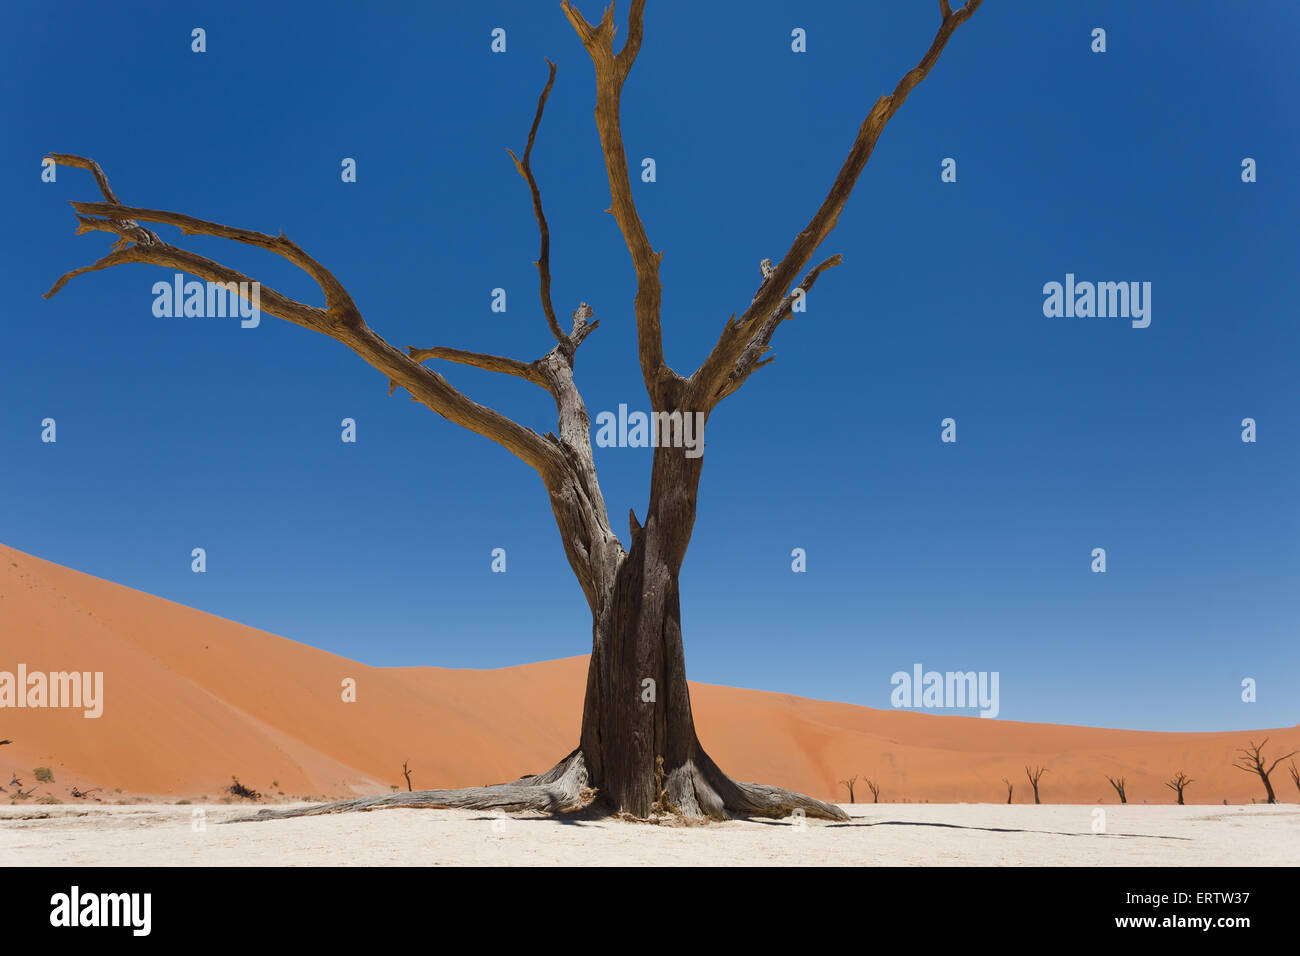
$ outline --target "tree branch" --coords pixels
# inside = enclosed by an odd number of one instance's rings
[[[549,390],[547,383],[533,364],[509,358],[445,347],[437,347],[422,349],[409,346],[407,350],[410,357],[420,363],[431,358],[437,358],[490,371],[498,372],[522,378]]]
[[[1268,769],[1267,773],[1270,774],[1275,770],[1277,765],[1283,760],[1296,755],[1296,753],[1300,751],[1292,751],[1291,753],[1285,754],[1274,761]]]
[[[644,0],[632,0],[629,15],[629,34],[623,48],[616,56],[612,50],[616,30],[613,22],[614,4],[607,7],[600,22],[594,26],[586,21],[568,0],[563,0],[561,6],[589,54],[595,68],[597,87],[595,115],[611,191],[610,211],[615,217],[632,259],[637,281],[634,309],[636,318],[639,358],[647,391],[656,407],[665,405],[667,383],[680,380],[664,361],[660,314],[662,289],[658,270],[663,254],[652,249],[633,198],[621,129],[620,104],[623,83],[637,56],[643,34]]]
[[[359,320],[360,316],[349,294],[333,274],[284,235],[276,236],[199,219],[183,214],[159,210],[125,207],[118,204],[73,202],[72,207],[83,216],[101,216],[111,219],[120,219],[122,215],[148,222],[175,226],[185,235],[207,236],[228,239],[271,251],[301,268],[320,286],[326,297],[327,310],[335,321]],[[83,217],[81,232],[91,228],[103,228],[103,225],[89,225]],[[163,242],[154,234],[149,233],[157,243]]]
[[[547,322],[558,343],[567,343],[567,337],[558,324],[551,299],[551,275],[549,261],[550,239],[548,224],[545,217],[539,188],[531,169],[530,156],[548,97],[553,85],[556,73],[556,65],[548,60],[549,72],[548,80],[540,96],[522,160],[515,156],[513,151],[508,151],[518,171],[528,184],[532,198],[534,213],[538,223],[541,243],[539,258],[535,263],[539,273],[541,303]]]
[[[770,350],[770,341],[780,322],[791,317],[795,296],[793,292],[783,299],[776,309],[754,334],[749,343],[741,353],[713,401],[719,401],[738,390],[755,370],[774,361],[774,356],[761,361],[757,360]],[[809,292],[822,272],[842,263],[842,256],[836,254],[821,263],[809,272],[797,288],[804,296]]]
[[[903,76],[892,94],[879,98],[861,125],[856,139],[827,196],[806,227],[800,232],[779,264],[768,273],[749,307],[738,320],[729,320],[715,349],[690,379],[690,394],[697,407],[710,408],[718,401],[735,390],[726,382],[741,354],[750,347],[781,306],[787,290],[834,227],[884,128],[911,92],[931,71],[954,31],[974,14],[983,0],[969,0],[955,13],[945,0],[941,0],[941,24],[931,46],[916,67]]]
[[[558,350],[561,360],[569,367],[571,388],[571,376],[574,354],[585,338],[599,326],[599,320],[587,322],[594,312],[587,303],[581,302],[573,314],[571,332],[563,337],[557,348],[541,360],[530,363],[504,357],[446,347],[420,348],[412,346],[407,349],[409,356],[419,363],[433,357],[525,379],[555,394],[557,389],[555,377],[546,373],[545,364]],[[390,394],[396,386],[390,381]]]
[[[194,253],[163,242],[157,235],[134,224],[138,220],[177,226],[183,234],[215,236],[267,249],[305,269],[325,293],[327,306],[324,310],[295,301],[259,283],[260,304],[268,313],[325,334],[345,344],[394,383],[408,390],[413,398],[445,418],[498,443],[537,470],[548,486],[558,481],[567,468],[563,455],[552,442],[491,409],[473,402],[430,369],[392,346],[367,326],[349,295],[333,274],[282,234],[278,237],[197,219],[178,213],[121,206],[101,169],[93,160],[62,154],[49,154],[58,163],[92,171],[108,203],[72,203],[80,216],[78,234],[94,229],[114,232],[122,237],[114,251],[93,264],[62,276],[45,296],[51,297],[76,275],[129,262],[164,266],[215,282],[254,283],[248,276]],[[98,220],[86,218],[95,215],[106,217]]]

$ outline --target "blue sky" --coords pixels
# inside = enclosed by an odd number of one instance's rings
[[[695,535],[682,577],[683,623],[691,678],[886,707],[895,670],[998,670],[1002,718],[1169,730],[1242,729],[1296,724],[1300,429],[1296,399],[1297,83],[1292,46],[1300,15],[1292,3],[1016,3],[988,0],[888,127],[823,255],[845,255],[775,339],[777,357],[711,418]],[[40,298],[58,274],[106,254],[107,235],[76,236],[68,199],[99,199],[88,174],[66,168],[43,184],[39,157],[52,150],[96,157],[123,201],[288,235],[338,274],[373,327],[395,345],[450,346],[535,359],[551,344],[535,295],[536,231],[526,190],[504,150],[522,148],[550,58],[560,66],[533,158],[551,225],[557,311],[592,302],[602,326],[581,350],[577,375],[591,412],[646,405],[635,355],[632,270],[613,218],[594,124],[592,67],[557,4],[236,3],[6,4],[0,38],[5,139],[0,174],[10,226],[0,238],[5,346],[0,352],[0,542],[66,565],[373,664],[496,667],[587,652],[591,625],[536,474],[494,445],[387,391],[384,378],[336,342],[268,317],[254,330],[230,320],[154,318],[152,284],[170,273],[136,264],[77,278],[51,301]],[[633,186],[652,243],[663,250],[665,348],[670,364],[688,374],[755,290],[760,258],[778,259],[822,199],[866,112],[923,54],[938,24],[938,3],[650,2],[642,52],[624,91],[623,124],[629,160],[656,159],[657,181]],[[1042,285],[1078,279],[1152,282],[1152,323],[1044,317]],[[553,427],[554,405],[535,386],[471,369],[439,369],[472,396],[543,432]],[[610,514],[645,513],[649,450],[610,447],[596,452]],[[287,263],[245,247],[200,238],[184,244],[314,304],[320,292]],[[207,549],[208,573],[190,572],[191,548]],[[941,444],[939,422],[956,418],[958,443]],[[507,549],[508,573],[490,573],[492,548]],[[339,441],[342,418],[357,419],[357,444]],[[492,28],[507,29],[507,53],[489,52]],[[40,442],[42,418],[57,419],[58,443]],[[1092,548],[1107,549],[1107,574],[1090,572]],[[1242,158],[1257,159],[1258,183],[1241,183]],[[808,573],[791,573],[792,548],[807,549]],[[1107,53],[1090,52],[1090,30],[1107,29]],[[1239,440],[1244,416],[1258,421],[1258,443]],[[191,28],[207,30],[207,53],[190,52]],[[357,159],[358,182],[340,182],[342,158]],[[944,157],[957,159],[957,183],[939,182]],[[507,313],[489,311],[494,287],[507,289]],[[1239,700],[1244,677],[1258,681],[1258,702]],[[807,30],[807,53],[790,51],[792,28]]]

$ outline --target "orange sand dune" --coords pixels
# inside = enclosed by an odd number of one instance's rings
[[[0,671],[100,671],[104,674],[103,716],[87,719],[80,709],[0,708],[0,764],[0,774],[15,773],[30,787],[33,767],[50,766],[56,781],[37,790],[66,800],[71,785],[135,794],[215,797],[235,774],[246,785],[275,796],[342,795],[382,792],[402,782],[401,764],[408,759],[416,788],[480,785],[546,769],[576,745],[587,658],[579,657],[488,671],[426,667],[375,668],[87,575],[0,546]],[[824,799],[847,800],[838,780],[858,773],[880,780],[883,802],[1004,802],[1003,776],[1015,783],[1017,803],[1028,799],[1025,763],[1048,766],[1041,786],[1047,803],[1113,803],[1116,799],[1104,775],[1127,776],[1131,802],[1171,803],[1164,781],[1180,768],[1192,776],[1189,803],[1245,803],[1263,795],[1259,780],[1229,766],[1235,748],[1268,735],[1273,753],[1300,748],[1300,727],[1235,733],[1153,733],[916,714],[703,684],[691,684],[698,731],[714,758],[734,777],[788,786]],[[1300,797],[1282,766],[1272,778],[1281,800]],[[342,700],[342,683],[356,680],[356,702]]]

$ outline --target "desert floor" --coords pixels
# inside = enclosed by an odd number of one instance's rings
[[[1154,865],[1300,865],[1300,806],[1106,806],[1104,835],[1093,833],[1094,808],[1086,805],[892,804],[846,806],[852,823],[742,821],[687,827],[632,824],[606,819],[560,819],[454,810],[389,810],[252,823],[222,823],[249,812],[248,807],[143,804],[131,806],[0,806],[0,866],[83,865],[275,865]],[[202,830],[196,830],[195,809],[202,809]]]

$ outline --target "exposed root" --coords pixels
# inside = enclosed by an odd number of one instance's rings
[[[551,769],[542,774],[523,777],[511,783],[466,789],[409,791],[294,808],[265,808],[253,815],[237,818],[228,822],[247,822],[389,808],[434,809],[454,808],[514,811],[532,810],[555,813],[570,812],[581,809],[591,802],[595,792],[588,787],[588,775],[581,752],[576,750]]]
[[[467,809],[571,813],[588,807],[599,795],[591,787],[582,751],[576,750],[550,770],[509,783],[467,789],[408,791],[294,808],[270,808],[226,822],[247,822],[391,808],[426,809]],[[663,824],[691,824],[750,817],[783,818],[800,812],[807,817],[841,821],[850,819],[841,808],[798,793],[773,786],[735,781],[726,776],[703,751],[697,749],[696,758],[664,774],[662,757],[656,761],[656,788],[658,795],[648,821]],[[614,816],[627,821],[648,822],[618,811]]]
[[[735,781],[722,772],[707,754],[697,748],[695,759],[670,772],[668,788],[669,797],[675,809],[689,819],[727,819],[733,817],[783,818],[800,811],[807,817],[844,821],[849,819],[847,813],[837,806],[788,790],[768,785]]]

